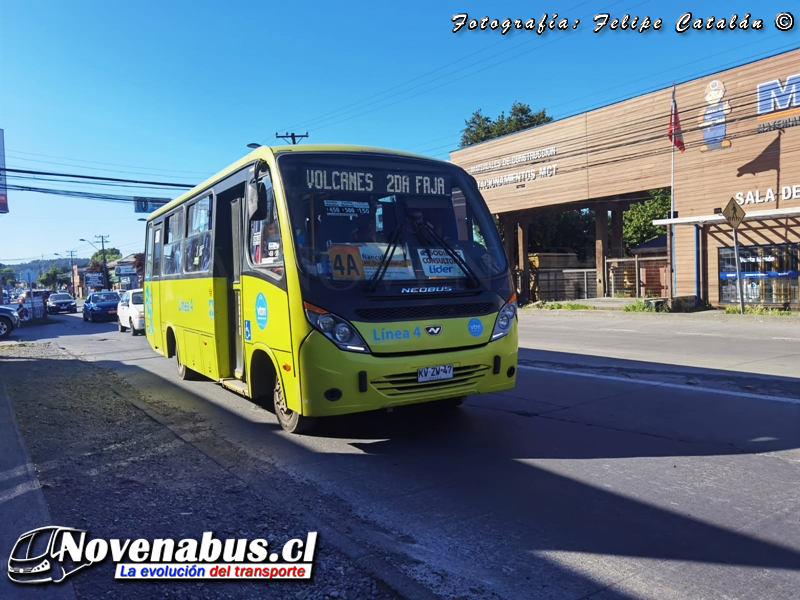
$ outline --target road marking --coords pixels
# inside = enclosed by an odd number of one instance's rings
[[[770,339],[774,340],[787,341],[800,341],[800,338],[784,337],[773,337]]]
[[[702,392],[722,395],[787,403],[800,404],[800,398],[783,397],[757,394],[743,392],[719,390],[715,389],[696,386],[663,382],[659,382],[615,376],[580,372],[529,366],[521,364],[517,366],[522,369],[565,375],[585,377],[662,387],[698,392]]]
[[[683,332],[677,331],[672,333],[676,335],[685,335],[698,336],[719,337],[724,337],[720,334],[713,333],[693,332]]]

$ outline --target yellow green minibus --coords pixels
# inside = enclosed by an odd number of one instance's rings
[[[324,145],[263,146],[150,215],[147,224],[145,274],[145,331],[154,351],[176,361],[179,378],[204,376],[249,398],[272,405],[282,427],[291,433],[309,431],[317,418],[429,402],[458,407],[465,396],[510,389],[515,386],[517,361],[517,310],[515,289],[500,237],[474,179],[461,168],[448,162],[380,148]]]

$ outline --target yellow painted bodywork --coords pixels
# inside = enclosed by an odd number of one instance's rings
[[[281,382],[287,407],[308,417],[343,414],[514,388],[516,376],[507,376],[508,368],[517,366],[517,323],[515,318],[508,334],[494,342],[488,342],[498,313],[481,316],[482,333],[478,338],[470,334],[467,327],[471,317],[402,322],[353,324],[376,355],[343,351],[310,325],[305,315],[290,230],[284,192],[275,159],[282,152],[313,151],[348,151],[379,152],[396,156],[417,156],[404,153],[366,147],[306,145],[274,149],[262,147],[151,215],[150,221],[182,202],[194,198],[217,181],[259,159],[266,161],[272,172],[284,253],[285,290],[261,278],[244,274],[236,288],[240,290],[242,336],[246,382],[256,352],[264,352],[270,359]],[[173,331],[181,359],[186,366],[215,380],[235,377],[231,367],[232,344],[228,315],[235,307],[227,307],[229,283],[225,278],[166,279],[145,282],[145,317],[147,338],[156,352],[167,355],[168,332]],[[418,367],[452,364],[458,374],[450,381],[399,387],[391,383],[393,376],[412,372],[415,378]],[[440,324],[443,328],[441,336],[413,335],[414,328]],[[324,391],[333,387],[340,389],[343,397],[336,401],[325,400]],[[366,392],[359,392],[358,373],[366,370],[369,385]],[[256,307],[261,293],[266,303],[266,320],[259,318]],[[409,336],[386,337],[382,332],[410,329]],[[501,367],[499,374],[492,373],[495,356],[500,356]],[[381,356],[380,353],[403,353],[403,356]],[[425,302],[424,298],[408,298],[409,302]],[[438,349],[436,353],[416,353]]]

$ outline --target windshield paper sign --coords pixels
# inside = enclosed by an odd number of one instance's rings
[[[444,277],[463,277],[463,272],[451,255],[443,249],[439,248],[434,248],[428,249],[420,248],[418,251],[424,274],[429,278]],[[460,250],[454,250],[463,261],[464,253]]]
[[[388,244],[373,243],[371,244],[338,244],[332,245],[328,248],[331,271],[334,279],[369,279],[375,274],[383,256],[388,248]],[[407,256],[407,252],[403,246],[398,245],[384,275],[385,280],[405,280],[414,279],[414,272],[410,260]]]

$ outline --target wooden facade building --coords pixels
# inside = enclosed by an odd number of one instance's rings
[[[660,222],[675,234],[668,244],[672,269],[671,296],[695,296],[709,304],[737,303],[731,228],[717,212],[733,198],[748,214],[739,231],[740,259],[746,302],[798,306],[798,249],[800,245],[800,48],[676,85],[675,98],[685,150],[680,152],[668,139],[673,88],[666,88],[611,105],[452,152],[451,160],[473,174],[492,212],[498,214],[506,232],[517,230],[517,240],[506,236],[508,256],[516,255],[520,269],[527,272],[527,228],[534,219],[550,210],[589,209],[607,217],[596,221],[597,296],[607,295],[603,258],[622,256],[622,215],[631,204],[649,198],[649,190],[673,185],[675,214]]]

